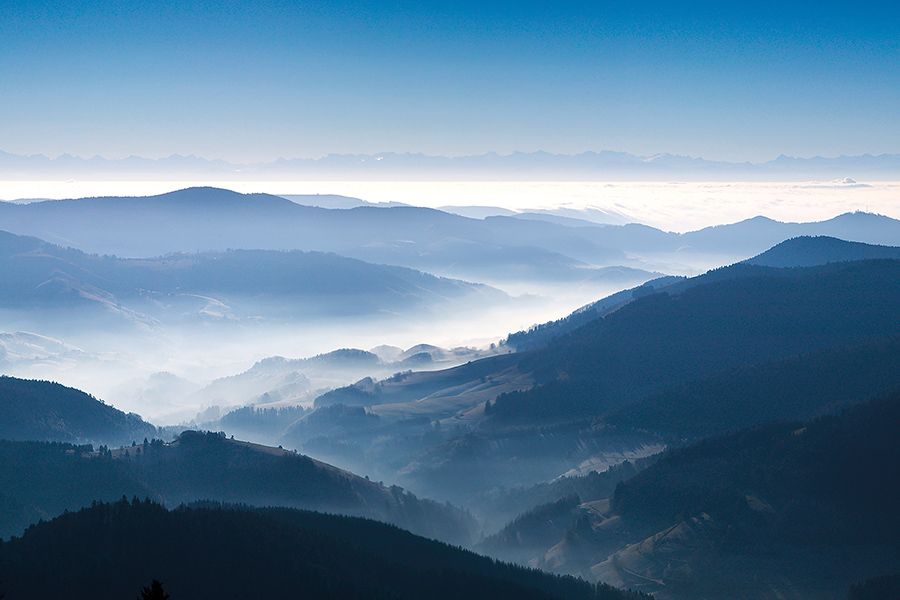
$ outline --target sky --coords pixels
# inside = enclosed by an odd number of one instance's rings
[[[763,161],[782,154],[801,156],[900,152],[900,3],[894,2],[554,2],[422,1],[324,2],[173,2],[0,0],[0,150],[20,154],[162,157],[175,153],[246,162],[341,153],[416,152],[445,155],[541,150],[570,153],[592,150],[619,150],[645,155],[665,152],[734,161]]]

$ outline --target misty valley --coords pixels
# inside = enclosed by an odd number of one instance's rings
[[[72,586],[90,590],[90,598],[147,598],[262,597],[364,598],[557,598],[561,599],[892,598],[900,576],[900,220],[855,211],[817,222],[779,222],[763,216],[677,234],[630,221],[624,214],[572,209],[519,212],[483,206],[436,209],[334,196],[248,194],[200,186],[153,196],[0,202],[0,593],[9,599],[65,597]]]

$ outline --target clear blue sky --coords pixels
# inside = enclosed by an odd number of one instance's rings
[[[422,152],[447,155],[541,149],[557,152],[610,149],[643,153],[672,152],[729,160],[763,160],[781,153],[798,155],[900,152],[900,2],[887,2],[591,2],[383,1],[363,2],[139,2],[0,0],[0,149],[11,152],[116,156],[190,154],[240,161],[319,156],[327,153]]]

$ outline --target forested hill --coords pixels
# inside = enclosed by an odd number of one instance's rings
[[[684,279],[683,277],[667,276],[654,279],[639,286],[621,291],[580,308],[564,318],[534,326],[526,330],[510,334],[506,340],[507,344],[518,351],[522,351],[538,349],[547,345],[554,339],[566,334],[593,320],[604,317],[634,300],[652,293]]]
[[[182,508],[169,512],[154,503],[124,500],[114,504],[100,504],[30,528],[22,538],[0,544],[0,591],[12,598],[65,598],[98,600],[132,598],[153,579],[159,580],[174,600],[194,598],[240,599],[301,597],[307,599],[442,599],[479,598],[529,600],[637,600],[639,596],[574,579],[559,577],[501,563],[372,521],[285,509],[250,509],[215,506]]]
[[[645,589],[670,588],[667,594],[682,598],[713,597],[778,597],[778,593],[814,598],[842,597],[852,582],[900,570],[900,518],[896,509],[900,501],[900,483],[896,476],[900,447],[896,424],[900,423],[900,395],[895,394],[809,423],[772,425],[706,441],[665,454],[660,460],[617,488],[608,518],[618,517],[634,541],[591,571],[605,581],[657,581]]]
[[[900,335],[867,342],[801,354],[788,359],[739,367],[702,379],[673,386],[615,411],[604,419],[605,423],[653,432],[669,439],[681,441],[716,435],[767,422],[808,419],[839,410],[848,404],[863,401],[900,389]]]
[[[672,449],[624,473],[609,473],[543,487],[555,499],[524,512],[479,547],[498,557],[649,592],[664,600],[747,598],[774,600],[781,598],[843,600],[851,584],[884,574],[900,573],[900,519],[895,508],[900,500],[900,484],[894,474],[900,461],[900,438],[895,434],[900,417],[900,391],[812,421],[770,423]],[[890,582],[874,581],[857,587],[877,591]]]
[[[79,390],[47,381],[26,380],[0,375],[0,439],[13,440],[56,441],[76,443],[99,443],[116,446],[155,437],[157,431],[154,426],[144,421],[137,414],[127,414],[114,408]]]
[[[461,544],[469,543],[475,525],[469,515],[451,506],[419,498],[397,487],[387,487],[291,451],[226,439],[223,434],[184,432],[174,443],[165,444],[158,440],[121,449],[93,451],[88,447],[30,442],[0,442],[0,537],[16,534],[38,519],[86,506],[95,500],[112,500],[124,495],[146,495],[171,505],[200,500],[211,500],[242,503],[260,506],[285,506],[367,517],[393,523],[420,534]]]
[[[734,368],[786,359],[796,355],[900,334],[900,260],[870,260],[793,269],[779,269],[739,264],[673,285],[632,302],[604,318],[591,321],[543,349],[521,355],[519,367],[533,372],[540,385],[530,391],[501,395],[492,410],[495,421],[596,416],[676,384],[708,377]]]
[[[878,259],[900,259],[900,247],[870,244],[847,241],[833,237],[822,236],[800,236],[785,240],[762,253],[742,262],[749,265],[784,268],[820,266],[830,263]],[[608,315],[635,300],[666,288],[683,289],[703,282],[703,276],[689,279],[681,277],[666,276],[651,280],[640,286],[616,293],[580,308],[564,318],[534,326],[527,330],[508,335],[507,343],[518,351],[532,350],[545,346],[552,340],[572,331],[589,322]],[[737,271],[733,268],[725,269],[725,273]]]
[[[900,247],[868,244],[848,241],[826,236],[811,237],[803,236],[787,240],[744,262],[750,264],[774,267],[800,267],[813,266],[835,262],[878,259],[900,259]]]

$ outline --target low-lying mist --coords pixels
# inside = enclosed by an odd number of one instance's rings
[[[106,314],[102,318],[75,310],[33,315],[6,311],[2,318],[6,330],[0,333],[0,370],[6,374],[27,378],[48,379],[85,390],[121,410],[135,412],[159,426],[189,421],[209,406],[191,397],[194,392],[214,380],[243,372],[262,359],[274,356],[293,358],[309,357],[342,348],[370,349],[384,345],[406,349],[423,342],[444,348],[462,347],[487,348],[512,333],[544,321],[556,319],[593,300],[619,290],[619,286],[537,286],[523,283],[516,291],[536,291],[495,304],[474,301],[454,305],[454,310],[408,311],[399,310],[375,315],[282,319],[278,320],[209,318],[182,319],[179,323],[127,322]],[[160,388],[154,393],[145,393],[150,388]]]

